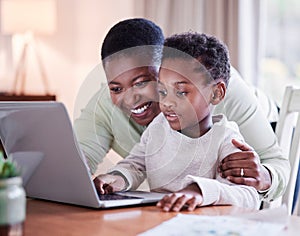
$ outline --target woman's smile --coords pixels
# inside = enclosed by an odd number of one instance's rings
[[[151,106],[152,102],[147,102],[149,103],[143,104],[137,107],[130,110],[131,112],[132,113],[136,115],[139,115],[143,113]]]
[[[154,118],[160,112],[158,102],[150,101],[151,102],[144,103],[132,109],[130,109],[130,115],[133,120],[138,123],[142,125],[148,125]]]

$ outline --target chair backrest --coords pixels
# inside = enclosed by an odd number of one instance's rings
[[[282,203],[287,205],[288,212],[292,215],[292,208],[296,182],[299,165],[300,147],[300,89],[293,88],[292,86],[288,86],[285,91],[282,105],[280,109],[279,119],[276,128],[276,133],[278,140],[279,144],[283,151],[284,155],[288,156],[290,161],[291,169],[290,179],[285,192],[282,198]]]

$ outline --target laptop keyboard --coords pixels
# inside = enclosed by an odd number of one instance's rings
[[[110,200],[117,200],[132,199],[141,199],[138,197],[129,196],[114,194],[98,194],[100,200],[104,201],[105,199],[105,201]]]

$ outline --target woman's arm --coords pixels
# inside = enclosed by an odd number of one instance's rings
[[[266,167],[261,164],[258,154],[249,146],[247,144],[234,139],[231,140],[234,146],[238,148],[243,152],[237,152],[230,154],[225,158],[223,159],[218,168],[218,170],[223,178],[227,178],[230,181],[237,184],[241,184],[255,187],[259,191],[265,191],[270,188],[272,183],[271,174]]]
[[[141,133],[144,131],[144,127],[139,126],[131,121],[129,119],[125,114],[112,104],[111,99],[107,90],[107,86],[103,85],[99,91],[93,96],[84,109],[82,109],[80,117],[74,121],[74,129],[80,146],[86,158],[92,174],[97,170],[98,164],[102,162],[103,159],[111,148],[122,157],[126,157],[134,145],[139,141]]]
[[[109,150],[111,146],[111,144],[113,137],[111,132],[109,132],[110,127],[107,117],[107,113],[105,113],[105,107],[98,103],[102,91],[101,90],[95,94],[88,103],[81,111],[80,116],[75,120],[73,125],[76,136],[81,149],[86,157],[92,175],[97,169],[98,164],[102,162],[103,159]]]
[[[249,153],[260,158],[260,162],[259,166],[255,165],[255,158],[252,159],[253,169],[248,176],[249,177],[255,179],[255,181],[243,183],[251,186],[255,186],[258,191],[266,190],[266,188],[269,184],[269,180],[271,179],[271,186],[262,196],[267,200],[271,200],[277,198],[283,194],[289,179],[290,169],[288,158],[284,156],[277,142],[276,136],[271,127],[254,94],[240,77],[235,70],[233,70],[224,101],[217,105],[217,106],[213,113],[224,113],[228,119],[236,122],[247,144],[255,150],[244,151],[235,156],[235,158],[230,158],[234,163],[228,163],[222,166],[221,170],[224,177],[235,177],[233,174],[236,168],[243,168],[239,161],[240,157],[242,158]],[[232,181],[236,183],[241,183],[236,179],[232,178]],[[224,164],[229,159],[224,159]],[[266,179],[266,174],[270,175]],[[236,158],[236,161],[232,160]]]

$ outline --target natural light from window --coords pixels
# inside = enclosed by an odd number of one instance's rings
[[[264,27],[265,47],[263,58],[261,65],[261,77],[259,86],[274,99],[275,99],[278,104],[281,104],[285,86],[290,85],[294,85],[300,87],[300,0],[267,0],[266,9],[266,27]]]

